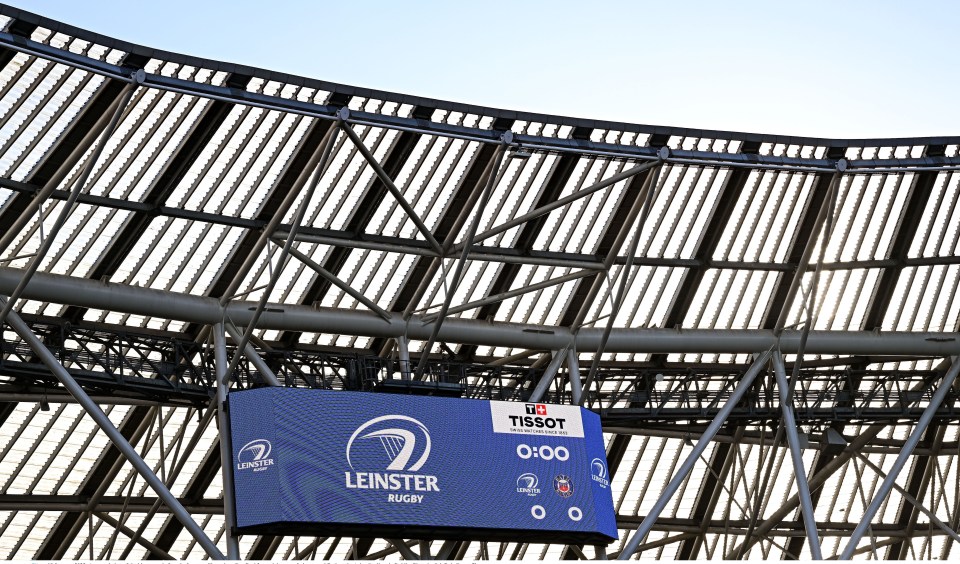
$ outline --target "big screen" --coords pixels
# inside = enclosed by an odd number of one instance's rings
[[[615,540],[617,532],[600,421],[596,413],[574,406],[369,393],[272,388],[230,393],[229,400],[238,532],[300,534],[304,533],[476,539],[516,538],[521,531],[525,540],[547,542],[560,539],[596,544]]]

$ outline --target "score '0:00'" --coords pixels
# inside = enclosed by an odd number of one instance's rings
[[[554,448],[546,445],[537,447],[532,447],[525,444],[519,444],[516,449],[517,454],[521,459],[538,458],[549,461],[555,458],[559,461],[566,461],[569,457],[569,452],[566,447],[560,446]]]

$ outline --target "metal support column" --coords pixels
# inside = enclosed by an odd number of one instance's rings
[[[581,405],[582,397],[583,390],[580,377],[578,357],[575,348],[572,346],[567,349],[567,364],[573,405]]]
[[[409,380],[411,375],[410,358],[408,344],[408,340],[406,336],[401,336],[396,339],[398,347],[400,366],[402,379]]]
[[[14,310],[9,312],[6,322],[30,347],[56,378],[77,401],[124,456],[170,509],[179,522],[187,529],[212,559],[226,559],[216,545],[204,532],[179,501],[139,455],[133,447],[99,407],[86,393],[59,362],[56,357],[29,328]],[[7,304],[6,298],[0,295],[0,303]]]
[[[922,414],[909,438],[905,442],[893,465],[881,485],[850,538],[846,547],[839,558],[847,560],[851,558],[860,540],[870,525],[873,518],[885,500],[893,486],[900,472],[912,454],[914,449],[953,385],[960,370],[960,357],[952,357],[952,364],[934,394],[929,404]]]
[[[679,470],[666,487],[651,510],[641,523],[634,535],[627,543],[618,558],[622,560],[629,559],[635,552],[640,544],[653,527],[659,515],[687,477],[709,443],[716,434],[734,408],[750,388],[759,372],[764,369],[771,355],[770,351],[763,351],[755,360],[731,394],[728,400],[708,426]]]
[[[553,351],[553,355],[551,361],[545,370],[529,399],[532,402],[540,402],[543,397],[546,393],[553,378],[557,373],[561,364],[565,358],[567,349],[562,349],[557,351]]]
[[[229,385],[228,361],[223,323],[217,323],[213,328],[215,355],[216,383],[217,414],[219,430],[219,439],[223,488],[224,517],[225,521],[225,533],[227,544],[227,557],[231,560],[240,560],[239,542],[233,531],[236,525],[235,493],[232,470],[232,446],[229,417],[226,411],[227,392]]]
[[[822,561],[822,554],[813,505],[801,452],[791,397],[782,356],[779,350],[773,353],[773,365],[776,379],[779,390],[783,423],[792,459],[795,476],[797,483],[802,515],[813,559]]]

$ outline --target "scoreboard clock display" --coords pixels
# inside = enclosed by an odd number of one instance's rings
[[[519,532],[529,542],[557,541],[605,544],[618,537],[599,416],[578,406],[278,388],[234,392],[229,395],[238,533],[289,534],[335,534],[463,539],[516,539]]]

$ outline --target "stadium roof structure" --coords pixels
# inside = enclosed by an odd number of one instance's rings
[[[949,558],[960,538],[960,449],[957,374],[960,265],[960,137],[895,139],[821,139],[637,125],[508,111],[353,87],[145,48],[0,5],[0,318],[0,559],[221,558],[594,558]],[[224,516],[217,383],[236,389],[267,385],[448,394],[471,398],[580,403],[602,417],[620,538],[608,547],[500,542],[230,535]]]

